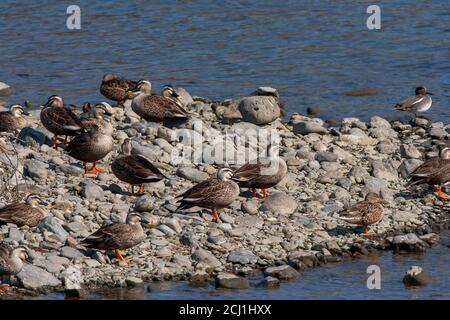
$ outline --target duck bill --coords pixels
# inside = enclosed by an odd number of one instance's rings
[[[234,175],[230,178],[233,180],[239,182],[245,182],[250,180],[250,178],[238,176],[239,175]]]

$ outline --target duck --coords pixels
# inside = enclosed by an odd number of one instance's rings
[[[382,219],[384,214],[384,205],[386,203],[378,194],[373,192],[369,192],[365,197],[365,201],[361,201],[350,207],[340,212],[340,219],[341,219],[350,223],[363,226],[364,229],[363,234],[368,236],[369,230],[368,226],[376,223]]]
[[[29,122],[22,115],[30,115],[30,113],[25,111],[23,106],[19,104],[14,104],[10,106],[8,111],[0,112],[0,132],[6,132],[10,131],[19,130],[27,126]]]
[[[127,264],[132,257],[124,258],[120,250],[126,250],[142,242],[146,236],[141,224],[141,216],[131,212],[127,217],[126,223],[114,223],[100,228],[86,238],[82,240],[80,244],[88,248],[93,248],[101,250],[114,250],[116,258],[121,261],[123,261]]]
[[[100,133],[109,135],[113,136],[114,129],[110,121],[105,120],[105,116],[112,116],[111,110],[112,108],[108,103],[104,102],[100,102],[95,105],[93,109],[88,111],[92,114],[89,116],[85,116],[80,119],[85,129],[88,130],[94,126],[98,127]],[[84,111],[84,105],[83,108]],[[82,114],[85,115],[85,113]]]
[[[415,89],[415,95],[407,98],[399,102],[395,105],[395,109],[402,111],[406,111],[412,113],[414,116],[414,122],[417,117],[417,113],[420,112],[420,113],[429,110],[432,104],[432,98],[429,96],[434,94],[428,92],[426,86],[420,86]]]
[[[221,168],[217,173],[217,177],[212,177],[197,184],[182,194],[175,198],[182,198],[178,201],[179,205],[177,210],[189,209],[195,207],[211,209],[214,218],[217,223],[219,220],[218,209],[224,208],[230,205],[239,195],[239,185],[231,179],[235,173],[229,168]]]
[[[437,157],[433,157],[429,159],[424,162],[413,171],[411,173],[409,176],[409,180],[406,187],[423,184],[427,184],[435,189],[435,193],[437,197],[443,200],[447,200],[450,198],[449,195],[442,191],[443,185],[450,181],[450,148],[446,145],[441,144],[439,154]]]
[[[102,77],[102,82],[100,88],[100,93],[107,98],[111,100],[116,101],[121,105],[126,100],[131,99],[135,96],[131,91],[137,86],[137,82],[116,76],[111,73],[107,73]]]
[[[143,192],[143,184],[148,183],[157,182],[167,177],[156,168],[148,159],[141,155],[137,154],[131,154],[132,148],[131,139],[126,138],[121,146],[121,155],[112,162],[111,169],[114,175],[120,180],[130,184],[132,194],[134,194],[134,186],[139,185],[138,193]]]
[[[139,116],[147,121],[159,123],[163,122],[166,119],[180,117],[186,118],[190,115],[185,111],[177,93],[175,91],[171,85],[164,86],[161,92],[161,95],[152,94],[152,86],[150,81],[146,80],[140,80],[137,85],[135,90],[138,94],[132,99],[131,106],[132,110]]]
[[[6,206],[0,209],[0,223],[12,223],[20,227],[25,226],[34,227],[39,223],[41,219],[49,214],[40,206],[48,206],[49,204],[45,201],[41,199],[38,195],[34,194],[29,194],[26,199],[24,203],[13,203]]]
[[[0,276],[9,276],[18,274],[23,268],[24,262],[28,257],[26,248],[21,246],[15,248],[9,244],[2,242],[0,245]],[[4,292],[8,289],[9,285],[5,284],[0,284],[0,292]]]
[[[83,124],[74,112],[68,108],[64,108],[64,102],[62,97],[55,95],[49,97],[47,102],[42,107],[40,114],[40,119],[45,128],[54,134],[53,141],[53,146],[57,149],[57,143],[58,135],[65,135],[64,143],[67,143],[68,136],[75,136],[84,131]]]
[[[253,161],[248,162],[236,170],[234,173],[233,179],[238,182],[240,187],[251,188],[253,197],[256,197],[256,189],[261,189],[264,200],[267,196],[267,189],[275,186],[283,180],[287,174],[287,164],[282,158],[278,156],[278,146],[270,144],[267,147],[267,157],[263,158],[259,158]]]
[[[87,132],[80,134],[70,141],[65,150],[67,154],[76,159],[83,162],[83,166],[86,174],[89,173],[96,173],[103,172],[103,168],[97,167],[96,162],[104,158],[112,151],[114,143],[113,139],[110,135],[102,133],[98,127],[94,125]],[[87,170],[87,163],[94,163],[91,169]]]

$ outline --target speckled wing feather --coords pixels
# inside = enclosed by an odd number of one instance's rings
[[[152,104],[159,105],[157,106],[161,107],[164,113],[164,117],[176,117],[181,116],[185,117],[188,116],[188,113],[174,102],[171,100],[165,97],[158,95],[152,95],[148,97],[148,98]]]
[[[215,197],[219,197],[223,195],[226,186],[223,182],[218,180],[214,178],[210,178],[194,186],[181,195],[176,198],[181,197],[183,198],[179,201],[180,205],[177,209],[187,209],[194,206],[198,204],[203,204],[211,202]]]
[[[412,110],[415,104],[420,102],[424,97],[425,96],[416,95],[418,96],[412,96],[396,104],[395,107],[397,110],[406,111]]]
[[[427,160],[414,170],[410,175],[410,180],[407,184],[407,186],[410,186],[418,184],[425,183],[431,178],[435,175],[440,172],[444,172],[448,171],[448,165],[450,164],[450,160],[446,159],[442,159],[439,157],[434,157]]]
[[[65,131],[74,132],[82,130],[84,127],[80,119],[76,115],[74,112],[67,108],[50,108],[52,107],[42,110],[43,116],[46,117],[51,126],[58,127]]]
[[[107,250],[117,249],[121,247],[122,237],[128,236],[132,232],[132,228],[130,225],[122,223],[116,223],[101,228],[86,238],[81,242],[85,247]]]
[[[140,155],[132,155],[117,159],[117,165],[119,165],[123,171],[125,171],[130,175],[137,178],[143,179],[147,179],[151,181],[157,181],[161,180],[164,176],[153,164],[144,157]]]
[[[27,225],[27,213],[30,213],[29,206],[23,203],[14,203],[16,204],[11,204],[4,207],[0,209],[0,222],[11,223],[13,223],[19,226]]]

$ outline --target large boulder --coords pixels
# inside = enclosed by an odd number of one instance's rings
[[[259,125],[267,124],[271,122],[280,117],[281,113],[279,106],[274,97],[268,96],[252,96],[250,97],[246,97],[242,99],[239,105],[239,110],[242,116],[244,121]]]

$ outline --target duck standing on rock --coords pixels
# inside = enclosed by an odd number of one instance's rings
[[[370,192],[366,196],[364,201],[359,202],[352,206],[340,212],[341,219],[350,223],[359,225],[363,226],[364,230],[364,235],[368,235],[368,226],[373,224],[379,221],[383,218],[384,212],[384,207],[383,205],[387,203],[376,193]]]
[[[433,94],[427,91],[426,87],[420,86],[415,89],[415,95],[408,98],[396,104],[395,107],[397,110],[411,112],[414,116],[414,123],[418,112],[425,112],[431,107],[432,103],[432,98],[429,96]]]
[[[239,186],[231,179],[233,176],[233,171],[228,168],[221,168],[217,173],[217,177],[211,178],[201,182],[177,197],[182,199],[178,201],[180,204],[177,210],[190,209],[188,208],[198,207],[212,209],[213,216],[216,222],[219,220],[218,209],[228,207],[239,195]]]
[[[432,187],[436,189],[436,193],[437,197],[444,200],[448,200],[450,197],[441,190],[444,184],[450,181],[450,148],[446,145],[441,145],[440,148],[439,156],[431,158],[425,161],[410,174],[410,179],[406,186],[411,186],[423,184],[427,184]]]
[[[135,91],[139,92],[133,99],[131,105],[132,110],[139,116],[147,121],[161,123],[166,119],[180,117],[186,118],[190,115],[184,110],[182,104],[179,100],[179,97],[171,85],[166,85],[162,90],[160,95],[152,94],[152,86],[150,81],[146,80],[140,80],[137,85]]]
[[[282,158],[278,156],[278,146],[269,144],[267,148],[267,157],[256,160],[245,164],[235,171],[233,179],[238,182],[240,187],[251,188],[253,196],[256,197],[256,189],[262,189],[264,200],[267,195],[266,189],[273,187],[283,180],[287,173],[287,164]]]
[[[67,143],[68,136],[75,136],[79,134],[85,130],[82,123],[75,113],[68,108],[65,108],[63,99],[59,96],[55,95],[51,95],[46,103],[43,107],[40,113],[40,119],[45,128],[51,132],[55,135],[53,139],[54,144],[53,146],[57,149],[57,141],[58,135],[65,135],[64,143]]]
[[[83,166],[85,170],[85,173],[98,173],[103,171],[103,169],[96,166],[96,162],[104,158],[112,151],[114,142],[112,136],[101,132],[98,126],[94,125],[88,131],[77,136],[69,143],[65,150],[67,154],[74,158],[83,162]],[[87,163],[93,163],[93,167],[89,170],[87,168]]]
[[[0,276],[9,276],[18,274],[22,270],[23,266],[23,261],[27,259],[28,257],[26,249],[24,247],[20,247],[14,248],[10,245],[5,243],[0,243]],[[0,284],[0,293],[6,291],[10,285],[4,284]]]
[[[134,98],[134,93],[131,91],[137,86],[137,82],[130,80],[114,75],[110,73],[108,73],[103,76],[102,82],[100,88],[100,93],[107,98],[114,101],[117,101],[119,105],[124,103],[125,100]]]
[[[10,204],[0,209],[0,223],[12,223],[20,227],[25,226],[34,227],[48,214],[40,205],[46,206],[49,204],[45,201],[44,201],[38,196],[34,194],[31,194],[26,197],[25,203],[16,203]]]
[[[106,102],[102,102],[95,105],[91,116],[86,116],[80,119],[85,129],[88,130],[94,126],[96,126],[100,133],[112,136],[114,129],[110,122],[105,119],[105,116],[111,117],[112,115],[111,111],[112,107]]]
[[[10,106],[8,111],[0,112],[0,132],[6,132],[10,131],[19,130],[27,126],[27,120],[21,115],[30,115],[30,113],[24,111],[24,107],[19,104],[14,104]]]
[[[112,162],[111,167],[113,173],[118,179],[131,185],[131,191],[134,195],[134,186],[139,185],[138,193],[143,192],[143,184],[148,183],[157,182],[167,177],[158,170],[148,159],[141,155],[137,154],[131,154],[132,148],[131,139],[127,138],[124,141],[121,147],[121,155]]]
[[[88,248],[93,248],[101,250],[114,250],[117,259],[126,263],[131,259],[131,257],[125,258],[121,255],[121,250],[125,250],[138,244],[144,240],[146,236],[141,225],[141,217],[137,214],[129,214],[126,223],[116,223],[102,227],[83,240],[80,244]]]

